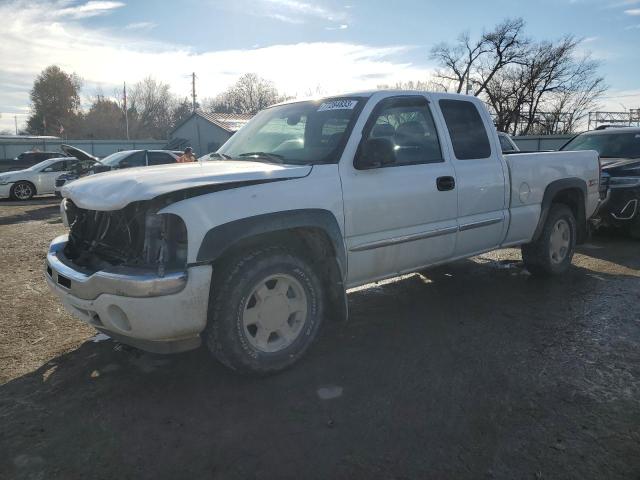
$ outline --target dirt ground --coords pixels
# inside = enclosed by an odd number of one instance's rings
[[[151,355],[94,337],[95,332],[69,317],[48,291],[41,272],[49,240],[64,232],[54,199],[42,199],[23,204],[0,201],[0,479],[180,479],[184,478],[371,479],[639,479],[640,469],[640,244],[618,236],[597,236],[580,249],[571,272],[559,279],[538,280],[522,269],[518,250],[505,250],[353,292],[350,296],[351,319],[346,323],[326,321],[321,338],[299,365],[277,376],[258,380],[239,378],[214,362],[204,349],[173,356]]]

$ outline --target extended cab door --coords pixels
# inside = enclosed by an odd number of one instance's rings
[[[448,134],[447,142],[451,152],[451,159],[456,178],[456,189],[458,197],[458,216],[459,230],[454,257],[465,256],[497,247],[503,240],[508,219],[506,183],[501,151],[495,141],[496,135],[492,133],[493,126],[487,112],[476,99],[469,100],[438,95],[437,100]]]
[[[376,102],[374,97],[370,100],[375,106],[371,112],[368,104],[365,112],[370,111],[353,161],[348,157],[340,163],[345,219],[345,239],[348,252],[348,285],[355,285],[397,274],[450,258],[454,252],[457,227],[457,200],[454,170],[442,151],[441,138],[434,122],[432,110],[425,95],[408,96],[386,97]],[[388,155],[379,162],[375,157],[384,150]]]

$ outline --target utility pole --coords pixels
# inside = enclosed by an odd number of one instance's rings
[[[17,137],[18,133],[18,128],[17,119],[17,115],[14,115],[15,130],[15,134]]]
[[[130,140],[129,133],[128,114],[127,99],[126,86],[126,82],[124,82],[123,94],[124,102],[125,126],[126,124],[126,134],[127,140]]]
[[[192,74],[192,104],[193,112],[197,111],[196,110],[196,85],[195,87],[196,75],[194,71]]]

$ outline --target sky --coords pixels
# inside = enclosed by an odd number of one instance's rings
[[[98,92],[111,96],[125,81],[129,86],[149,75],[168,83],[174,93],[182,97],[191,95],[191,72],[196,72],[198,98],[212,97],[229,87],[242,73],[253,72],[274,82],[281,92],[293,96],[308,96],[312,93],[330,94],[371,88],[400,81],[428,80],[436,67],[429,58],[429,51],[437,42],[453,42],[463,30],[478,35],[508,17],[523,17],[529,37],[551,41],[569,33],[583,39],[580,48],[602,62],[601,73],[610,87],[600,107],[617,111],[640,106],[640,0],[459,0],[448,2],[437,0],[187,0],[172,2],[145,0],[0,0],[0,16],[3,20],[0,41],[0,130],[14,130],[14,116],[22,128],[29,113],[29,92],[38,73],[52,63],[77,74],[83,79],[83,99],[85,103]]]

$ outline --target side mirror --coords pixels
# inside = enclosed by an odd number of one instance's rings
[[[119,167],[122,168],[129,168],[130,166],[129,162],[127,160],[123,160],[119,163]]]
[[[49,173],[54,171],[52,167],[48,167],[44,169],[41,171],[44,173]]]
[[[378,168],[395,163],[396,159],[393,142],[385,138],[371,138],[364,143],[358,153],[355,163],[355,167],[360,170]]]

